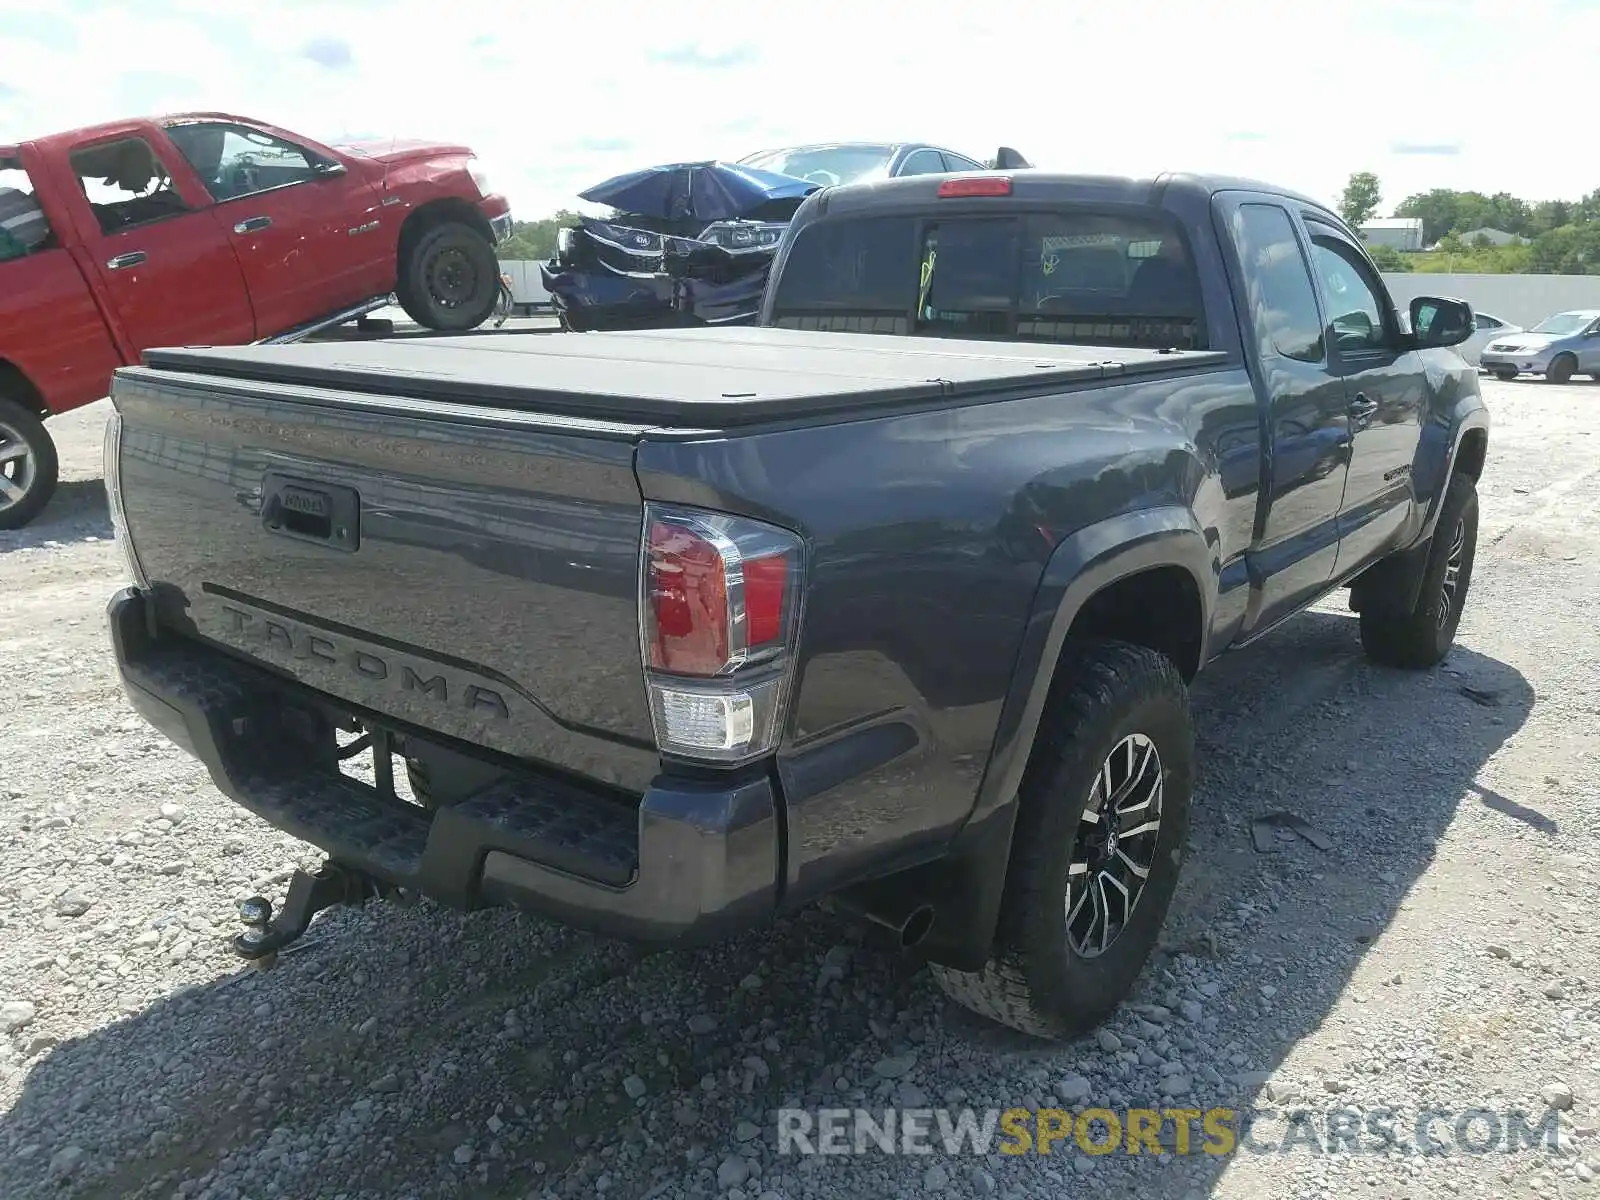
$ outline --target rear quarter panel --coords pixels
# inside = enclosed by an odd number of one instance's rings
[[[1255,506],[1255,471],[1236,471],[1224,487],[1217,446],[1258,437],[1255,393],[1242,370],[1223,368],[951,408],[697,442],[643,441],[637,459],[645,498],[736,512],[788,526],[806,537],[810,557],[798,675],[779,765],[790,810],[788,899],[799,903],[861,877],[935,858],[972,813],[1048,561],[1074,532],[1118,514],[1174,505],[1193,511],[1212,551],[1210,590],[1227,559],[1242,553],[1250,538]]]

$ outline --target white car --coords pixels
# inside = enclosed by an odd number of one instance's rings
[[[1481,353],[1491,340],[1506,335],[1524,332],[1522,327],[1508,323],[1487,313],[1475,311],[1474,316],[1475,331],[1467,340],[1455,348],[1468,363],[1475,366],[1479,365]]]

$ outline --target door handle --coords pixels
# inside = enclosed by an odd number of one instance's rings
[[[142,251],[135,251],[114,256],[107,261],[106,265],[109,270],[118,270],[142,264],[147,261],[147,254]]]
[[[1353,418],[1363,420],[1369,418],[1376,413],[1379,406],[1377,402],[1358,392],[1348,407],[1349,415]]]
[[[246,219],[235,224],[233,228],[236,234],[242,235],[262,230],[268,228],[272,223],[270,217],[260,216]]]

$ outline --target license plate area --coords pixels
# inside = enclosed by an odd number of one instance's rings
[[[272,472],[264,477],[261,510],[262,525],[270,534],[323,545],[340,551],[353,552],[360,546],[360,497],[355,488],[298,478]]]

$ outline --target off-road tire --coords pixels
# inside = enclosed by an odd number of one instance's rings
[[[398,264],[396,297],[410,318],[425,328],[441,332],[463,332],[481,326],[493,313],[500,295],[500,267],[492,243],[476,229],[460,221],[446,221],[433,226],[407,245]],[[454,265],[467,274],[467,289],[461,296],[447,295],[436,273],[444,256],[459,256]]]
[[[1577,359],[1571,354],[1564,353],[1559,355],[1551,361],[1546,373],[1547,382],[1559,385],[1569,383],[1576,371]]]
[[[42,421],[31,407],[0,394],[0,424],[11,430],[28,449],[29,457],[28,481],[20,498],[0,508],[0,530],[20,529],[30,523],[46,505],[56,489],[59,470],[56,448]],[[0,464],[0,472],[7,470]]]
[[[1430,542],[1416,599],[1408,611],[1384,602],[1382,596],[1373,596],[1360,612],[1360,635],[1367,657],[1384,665],[1413,670],[1429,669],[1442,661],[1451,649],[1468,594],[1475,556],[1479,511],[1474,480],[1457,471],[1450,480]],[[1453,553],[1458,552],[1454,590],[1448,597],[1449,610],[1440,615],[1446,600],[1446,583]]]
[[[1186,842],[1194,773],[1194,740],[1187,689],[1175,663],[1156,651],[1122,642],[1093,641],[1068,651],[1059,664],[1019,795],[1019,806],[992,959],[980,971],[967,973],[932,963],[933,977],[951,998],[976,1014],[1047,1040],[1074,1036],[1103,1022],[1128,994],[1156,944],[1179,876]],[[1104,952],[1093,958],[1080,956],[1068,941],[1067,874],[1083,812],[1107,755],[1130,733],[1142,733],[1154,741],[1162,766],[1164,795],[1153,864],[1125,928]]]

